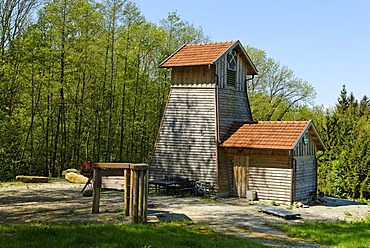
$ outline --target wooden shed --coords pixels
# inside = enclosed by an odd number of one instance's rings
[[[225,196],[230,195],[245,197],[249,190],[255,190],[261,199],[281,200],[292,201],[296,199],[297,192],[301,192],[300,185],[295,183],[298,179],[294,171],[301,163],[308,163],[307,156],[311,158],[311,167],[316,167],[315,158],[316,150],[324,148],[312,122],[304,122],[305,126],[300,131],[300,135],[304,135],[304,129],[309,131],[312,149],[310,155],[298,157],[293,147],[287,150],[274,146],[261,148],[255,147],[248,147],[235,141],[246,137],[243,128],[250,126],[259,128],[264,122],[253,122],[245,82],[257,74],[257,70],[239,40],[204,44],[188,44],[183,46],[161,63],[160,68],[172,68],[171,87],[167,104],[158,135],[150,165],[150,179],[158,179],[166,176],[179,176],[191,179],[209,181],[217,190],[218,194]],[[280,183],[288,191],[274,197],[269,190],[274,187],[279,188]],[[258,186],[252,179],[252,172],[262,176],[263,184],[269,187]],[[316,171],[311,179],[312,186],[310,192],[316,188]],[[269,180],[270,176],[274,177],[277,175],[284,177],[283,181]],[[289,122],[279,122],[283,126],[290,125]],[[291,183],[289,188],[286,183],[289,179]],[[300,136],[296,135],[297,146]],[[286,131],[286,138],[292,134]],[[276,171],[280,171],[273,175],[268,174]],[[252,171],[260,167],[265,169]],[[265,122],[271,124],[276,122]],[[256,159],[261,159],[259,163]]]
[[[314,126],[312,121],[263,121],[252,124],[243,124],[235,125],[235,130],[226,141],[219,145],[220,159],[223,165],[229,169],[228,178],[221,178],[227,183],[232,183],[229,187],[233,190],[232,194],[240,197],[244,197],[248,190],[257,192],[258,199],[293,202],[296,201],[308,201],[312,196],[316,196],[317,188],[317,167],[316,154],[317,150],[324,150],[325,148]]]

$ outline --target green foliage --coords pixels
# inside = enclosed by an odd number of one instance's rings
[[[134,2],[122,0],[106,0],[96,3],[86,0],[62,0],[44,1],[35,12],[37,1],[13,0],[0,5],[0,14],[5,17],[0,22],[0,181],[12,180],[18,174],[32,174],[48,176],[58,176],[64,168],[78,168],[81,160],[128,162],[145,162],[149,161],[167,99],[170,83],[170,70],[158,70],[159,64],[183,44],[210,41],[201,29],[183,20],[173,11],[157,25],[147,21]],[[313,120],[328,150],[319,158],[318,179],[319,189],[325,193],[337,196],[370,199],[370,148],[369,99],[365,96],[359,102],[343,88],[335,108],[325,112],[323,106],[309,107],[315,96],[315,91],[309,83],[295,76],[292,70],[267,56],[265,51],[247,46],[247,51],[259,71],[258,77],[248,81],[249,97],[254,120]],[[32,16],[35,22],[28,20]]]
[[[285,66],[280,65],[280,63],[271,58],[268,58],[265,51],[249,46],[246,49],[252,60],[258,69],[259,75],[252,80],[248,81],[248,90],[252,113],[255,120],[285,120],[290,119],[289,114],[299,111],[300,108],[313,103],[316,93],[312,85],[302,79],[295,76],[293,70]]]
[[[308,107],[315,95],[313,87],[307,82],[295,77],[293,71],[286,66],[282,66],[272,58],[268,58],[265,51],[251,47],[247,47],[247,51],[259,71],[259,76],[248,82],[248,89],[253,118],[257,120],[313,120],[318,131],[327,149],[324,153],[318,152],[318,187],[321,192],[330,195],[360,199],[370,199],[370,193],[370,121],[370,100],[364,95],[359,104],[352,93],[348,95],[344,85],[334,109],[326,109],[322,106]]]
[[[182,20],[176,13],[172,13],[158,25],[147,22],[134,2],[121,0],[107,0],[97,3],[86,0],[54,0],[45,2],[39,8],[34,22],[18,22],[17,33],[12,36],[7,36],[15,25],[8,25],[9,30],[3,30],[1,39],[6,40],[1,50],[0,78],[0,181],[12,180],[17,174],[34,174],[57,177],[64,168],[78,168],[81,160],[131,162],[148,162],[157,133],[166,102],[169,89],[169,71],[157,69],[160,63],[182,43],[208,41],[202,30]],[[35,9],[34,1],[24,1],[29,3],[29,9],[10,9],[2,5],[0,11],[6,15],[28,18]],[[14,0],[14,4],[24,0]]]
[[[369,185],[370,171],[370,133],[369,114],[370,106],[366,96],[364,97],[360,105],[351,93],[349,97],[344,85],[334,111],[326,113],[325,119],[323,125],[323,140],[327,147],[327,151],[319,158],[319,170],[318,177],[319,189],[326,194],[343,197],[370,199]]]
[[[322,245],[340,247],[370,247],[370,219],[362,221],[358,221],[350,223],[348,222],[306,222],[298,224],[290,225],[285,225],[278,227],[287,232],[289,236],[290,236],[316,242]]]
[[[43,247],[46,245],[50,247],[265,247],[265,246],[250,240],[216,233],[208,227],[189,223],[178,223],[177,222],[154,225],[136,225],[126,224],[122,225],[108,224],[93,224],[85,223],[55,224],[6,224],[0,225],[0,247]]]

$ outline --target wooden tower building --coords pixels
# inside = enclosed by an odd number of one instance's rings
[[[164,175],[175,176],[183,176],[193,179],[206,180],[217,186],[218,169],[217,164],[218,155],[217,148],[226,136],[229,128],[235,121],[244,122],[253,121],[245,89],[245,83],[249,75],[256,75],[257,71],[240,42],[227,42],[203,44],[187,44],[182,47],[163,62],[159,67],[166,68],[172,68],[172,83],[167,105],[162,122],[151,163],[150,172],[152,177],[159,178]]]
[[[263,172],[267,175],[260,184],[251,177],[252,157],[257,155],[257,161],[253,166],[268,168],[283,164],[291,170],[283,172],[284,177],[292,172],[293,160],[291,151],[296,147],[289,147],[288,151],[283,154],[279,147],[255,147],[237,143],[239,133],[245,141],[246,132],[237,132],[245,125],[259,127],[260,123],[253,122],[246,87],[247,80],[258,74],[257,70],[242,45],[239,41],[198,44],[188,44],[183,46],[161,63],[160,68],[172,68],[171,89],[152,157],[150,165],[150,178],[157,179],[167,176],[179,176],[191,179],[208,181],[215,187],[220,195],[234,195],[245,198],[248,190],[255,190],[261,199],[270,199],[277,190],[266,189],[265,184],[269,182],[269,170]],[[306,129],[316,138],[312,138],[315,158],[316,145],[324,147],[311,122],[307,122],[302,129],[296,140],[300,139]],[[292,193],[293,175],[283,181],[289,181],[289,188],[284,184],[281,200],[293,201],[296,197]],[[309,191],[315,190],[316,182],[310,179]],[[280,157],[276,157],[278,162],[273,162],[277,153]],[[285,160],[281,162],[281,155]],[[273,187],[275,182],[271,181]]]

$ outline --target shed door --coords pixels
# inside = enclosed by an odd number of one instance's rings
[[[233,176],[234,182],[234,196],[242,197],[246,197],[247,195],[248,186],[249,182],[248,174],[249,162],[249,156],[234,156],[234,163],[233,168],[234,178]]]

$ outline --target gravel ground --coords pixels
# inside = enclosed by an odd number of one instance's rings
[[[370,205],[334,198],[324,197],[322,204],[292,210],[301,215],[301,219],[293,220],[286,220],[259,212],[257,206],[269,203],[255,202],[251,205],[246,199],[230,198],[222,198],[215,200],[211,200],[193,197],[150,196],[148,204],[149,222],[179,220],[187,220],[211,226],[215,231],[254,239],[259,242],[280,247],[314,247],[319,245],[312,244],[291,238],[274,228],[275,225],[288,224],[311,220],[321,220],[330,221],[345,220],[350,221],[365,218],[370,212]],[[92,197],[82,197],[80,193],[83,185],[79,184],[72,184],[62,180],[54,180],[50,183],[44,184],[29,184],[20,186],[16,184],[0,184],[0,223],[23,223],[33,221],[61,222],[86,221],[98,223],[103,222],[115,223],[130,222],[130,218],[124,218],[122,214],[123,206],[123,193],[119,191],[103,191],[101,197],[100,214],[91,214],[92,202]]]

